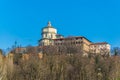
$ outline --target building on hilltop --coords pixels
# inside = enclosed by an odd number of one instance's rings
[[[42,29],[42,34],[41,32],[42,39],[39,40],[39,46],[47,46],[51,45],[55,46],[59,46],[70,45],[79,46],[83,47],[79,49],[83,49],[82,50],[85,55],[88,53],[98,53],[102,54],[103,53],[104,55],[103,51],[108,54],[110,54],[110,44],[109,44],[106,42],[104,42],[94,43],[87,39],[86,37],[82,36],[65,37],[64,37],[61,35],[57,34],[57,29],[56,29],[52,26],[50,21],[49,21],[47,26]]]
[[[58,34],[57,33],[57,29],[56,29],[52,26],[50,21],[49,21],[47,26],[42,29],[42,34],[41,32],[42,38],[39,42],[39,45],[43,46],[52,45],[53,45],[54,41],[53,43],[53,39],[62,38],[63,38],[63,36]]]
[[[18,47],[12,50],[10,54],[8,55],[8,59],[9,58],[13,57],[14,53],[21,53],[23,60],[29,59],[29,57],[33,56],[37,56],[41,59],[43,57],[43,53],[50,54],[51,56],[51,52],[53,54],[64,54],[64,53],[69,55],[70,53],[70,55],[76,53],[74,54],[79,53],[80,53],[84,55],[93,54],[99,54],[104,56],[109,55],[110,55],[110,44],[106,43],[108,42],[103,42],[95,43],[86,38],[87,37],[81,36],[76,36],[66,37],[62,37],[64,36],[57,33],[57,29],[52,26],[50,21],[49,21],[46,27],[42,28],[42,32],[41,33],[42,37],[39,41],[39,46],[32,46],[22,47]],[[0,56],[1,58],[1,54]]]
[[[98,43],[94,43],[90,44],[90,52],[93,53],[99,53],[103,54],[105,52],[106,53],[110,53],[110,45],[106,42],[102,42]]]

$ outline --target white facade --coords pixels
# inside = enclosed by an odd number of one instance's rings
[[[47,26],[42,29],[42,35],[41,33],[42,37],[43,38],[39,41],[39,45],[42,46],[55,45],[59,45],[57,46],[62,45],[68,43],[68,44],[77,45],[82,45],[83,47],[83,51],[85,52],[96,53],[100,54],[98,53],[103,54],[109,54],[110,52],[110,45],[106,42],[94,43],[90,41],[86,38],[81,36],[75,37],[76,36],[72,37],[64,38],[62,35],[58,34],[57,33],[57,28],[56,30],[53,26],[52,28],[51,22],[48,22]]]
[[[53,44],[52,39],[56,39],[57,37],[56,38],[57,33],[57,29],[56,29],[53,27],[52,26],[50,21],[49,21],[47,26],[42,29],[42,39],[40,41],[39,45],[47,46],[48,45]]]
[[[93,53],[99,53],[101,54],[104,53],[102,54],[106,53],[110,53],[110,45],[108,43],[104,42],[102,43],[94,43],[90,45],[90,52]]]

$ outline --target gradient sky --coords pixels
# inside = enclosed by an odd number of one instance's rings
[[[47,22],[50,20],[53,26],[58,29],[58,33],[62,34],[66,36],[81,36],[81,35],[86,37],[90,40],[94,42],[106,41],[109,43],[114,47],[115,46],[120,46],[120,0],[0,0],[0,48],[4,49],[12,46],[14,43],[16,41],[23,46],[32,45],[38,45],[38,41],[41,37],[41,28],[47,25]]]

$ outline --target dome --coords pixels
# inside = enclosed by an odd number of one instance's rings
[[[56,35],[57,31],[52,25],[51,27],[51,22],[49,21],[47,26],[42,29],[42,33],[55,33]]]

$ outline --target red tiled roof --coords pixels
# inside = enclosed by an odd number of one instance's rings
[[[52,39],[56,41],[59,40],[65,40],[70,39],[74,39],[79,38],[77,39],[81,38],[84,38],[90,42],[92,42],[85,37],[83,36],[74,36],[76,37],[72,36],[70,37],[62,38],[54,39]]]
[[[100,42],[91,44],[92,45],[97,45],[108,44],[107,42]]]

